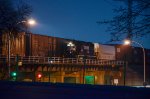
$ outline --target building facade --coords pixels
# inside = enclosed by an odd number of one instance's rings
[[[144,81],[144,62],[143,53],[143,49],[139,47],[136,47],[124,45],[113,45],[116,46],[116,59],[119,60],[123,60],[128,62],[128,65],[126,65],[126,84],[129,85],[142,85]],[[145,71],[146,69],[145,73],[146,81],[148,84],[150,81],[150,54],[149,56],[150,52],[150,49],[144,49],[145,51]]]

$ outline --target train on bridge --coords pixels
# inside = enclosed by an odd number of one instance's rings
[[[130,48],[125,47],[121,47],[118,45],[105,45],[97,43],[88,42],[75,40],[71,39],[67,39],[37,34],[27,33],[20,33],[19,37],[11,40],[10,53],[10,70],[11,72],[16,71],[18,76],[12,77],[12,80],[25,81],[34,81],[47,82],[58,83],[56,82],[63,83],[74,83],[93,84],[120,85],[124,85],[125,83],[125,76],[126,78],[125,69],[126,65],[127,67],[127,62],[129,58],[124,58],[126,54],[126,49],[132,49]],[[1,70],[0,79],[5,79],[5,75],[9,75],[8,72],[8,47],[7,36],[5,35],[1,35],[0,38],[1,38],[0,49],[0,64]],[[37,75],[41,75],[40,77]]]

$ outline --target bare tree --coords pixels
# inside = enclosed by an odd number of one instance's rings
[[[2,44],[4,45],[0,45],[1,46],[6,47],[6,48],[8,52],[7,55],[8,53],[8,72],[3,72],[5,73],[9,73],[5,75],[7,76],[5,77],[9,78],[10,76],[10,69],[11,71],[10,64],[11,66],[10,60],[11,50],[10,52],[11,48],[12,43],[13,45],[13,40],[17,38],[18,38],[19,34],[25,30],[27,24],[24,23],[27,22],[27,18],[28,18],[31,12],[31,7],[27,4],[21,0],[20,1],[20,3],[18,4],[12,0],[0,0],[0,33],[2,37]]]
[[[10,43],[12,43],[9,45],[13,46],[14,39],[18,39],[21,34],[21,32],[24,32],[26,30],[27,26],[28,25],[24,22],[27,22],[27,20],[32,11],[31,6],[30,6],[25,2],[22,1],[24,0],[19,0],[17,1],[19,2],[14,2],[11,0],[0,0],[0,33],[3,37],[2,36],[2,41],[3,47],[6,47],[8,49],[7,47],[8,43],[9,40],[7,39],[10,39]],[[14,0],[16,1],[18,0],[16,0]]]
[[[116,13],[116,17],[115,15],[112,20],[100,21],[96,23],[105,24],[109,24],[108,31],[112,32],[111,33],[112,38],[111,41],[117,41],[125,39],[123,38],[128,38],[133,39],[131,38],[146,36],[144,35],[150,34],[150,1],[148,0],[115,0],[113,1],[120,2],[124,2],[126,6],[122,7],[122,6],[116,9],[114,9],[114,13]]]
[[[22,21],[26,21],[29,16],[31,12],[31,7],[27,4],[24,2],[23,2],[20,0],[20,4],[16,4],[11,1],[13,0],[0,0],[0,33],[4,34],[5,33],[10,34],[11,38],[12,36],[14,37],[18,35],[18,33],[24,31],[24,30],[26,26],[26,24]],[[11,31],[11,35],[10,33]]]

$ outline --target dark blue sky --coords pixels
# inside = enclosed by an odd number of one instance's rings
[[[38,25],[34,27],[31,27],[31,31],[34,33],[47,35],[52,36],[60,37],[86,41],[95,42],[105,43],[105,42],[109,41],[110,37],[110,33],[105,31],[107,26],[98,24],[95,22],[101,20],[106,19],[110,19],[115,15],[112,10],[120,4],[119,2],[115,2],[112,0],[26,0],[33,8],[33,10],[32,17],[36,19],[38,23]],[[140,42],[144,44],[145,47],[150,48],[148,45],[149,40],[150,36],[145,40],[140,40]]]

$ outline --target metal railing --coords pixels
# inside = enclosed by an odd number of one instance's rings
[[[124,61],[110,60],[106,60],[90,59],[84,59],[74,58],[70,58],[54,57],[49,57],[33,56],[22,56],[24,57],[19,57],[19,62],[22,62],[22,64],[77,64],[81,65],[85,63],[87,65],[124,65],[125,63]],[[15,56],[11,56],[11,63],[15,63],[16,62],[16,58]],[[7,57],[0,57],[0,61],[2,62],[6,61],[7,63]]]

